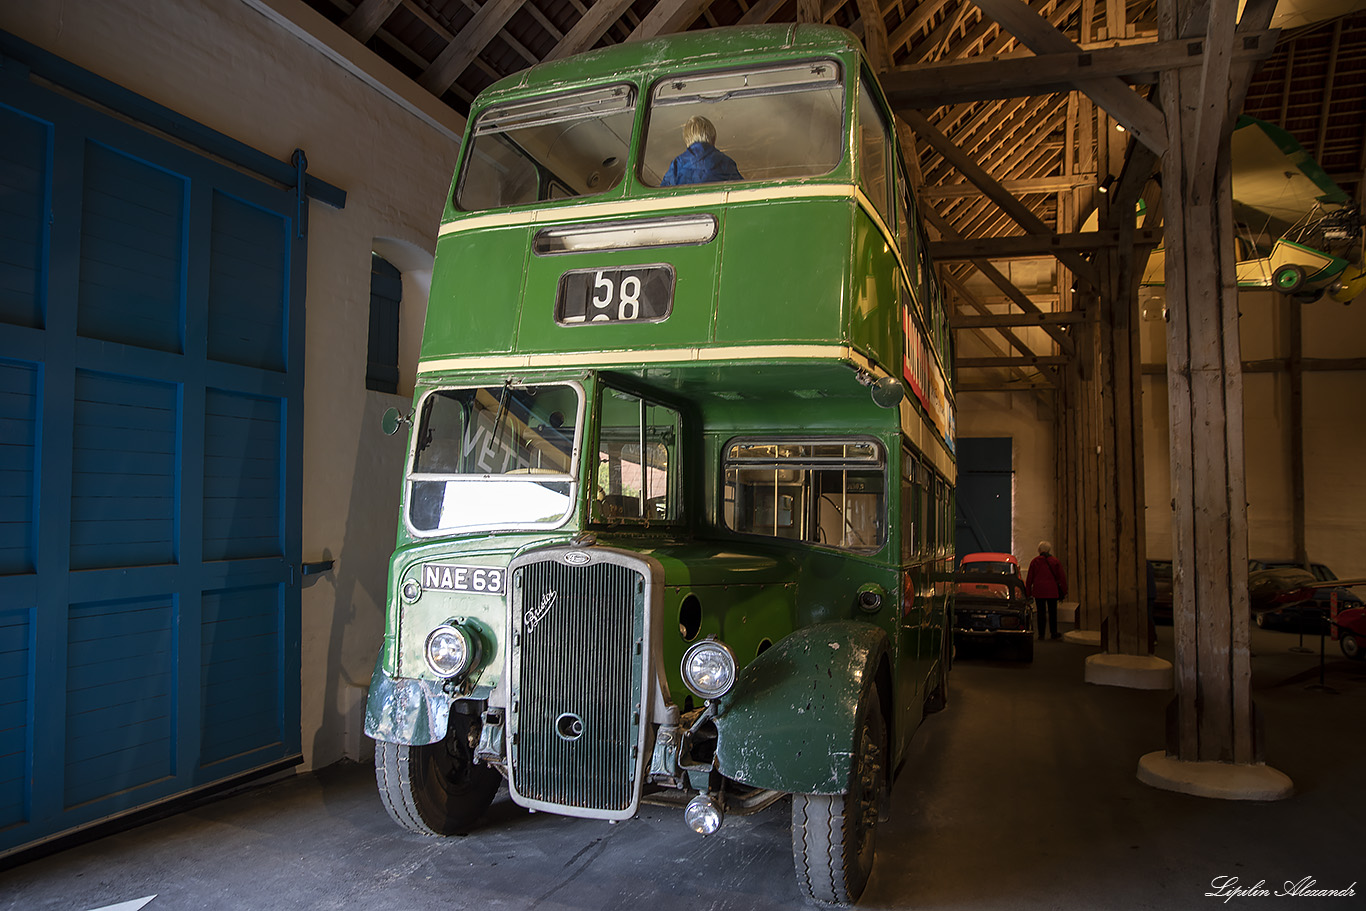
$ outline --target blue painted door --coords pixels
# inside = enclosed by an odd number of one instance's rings
[[[18,78],[0,74],[0,357],[0,854],[213,783],[291,759],[299,754],[299,594],[304,241],[294,221],[294,195]]]
[[[976,552],[1010,552],[1012,543],[1013,492],[1012,438],[958,438],[958,484],[956,492],[956,552],[959,557]]]

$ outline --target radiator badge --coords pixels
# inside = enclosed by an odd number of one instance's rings
[[[527,633],[532,632],[543,618],[547,615],[557,599],[557,593],[552,590],[545,594],[538,605],[525,611],[524,621]]]
[[[568,551],[563,557],[564,562],[568,564],[579,566],[588,564],[592,559],[590,555],[582,551]]]

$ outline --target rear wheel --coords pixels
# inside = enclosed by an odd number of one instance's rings
[[[375,764],[377,787],[383,803],[391,818],[402,827],[420,834],[438,836],[465,834],[491,803],[501,780],[500,773],[486,765],[474,763],[471,738],[479,732],[471,717],[452,712],[447,738],[435,744],[415,746],[377,741]]]
[[[1360,640],[1353,633],[1343,632],[1340,637],[1340,646],[1343,653],[1346,657],[1355,660],[1363,660],[1362,646]]]
[[[794,795],[792,813],[792,848],[799,889],[809,898],[818,903],[844,905],[855,903],[864,891],[873,865],[876,827],[887,786],[887,737],[877,690],[871,687],[865,694],[860,706],[857,736],[847,792],[840,795]]]

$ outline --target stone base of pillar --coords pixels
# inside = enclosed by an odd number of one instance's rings
[[[1098,654],[1087,657],[1085,664],[1085,682],[1095,684],[1147,690],[1169,690],[1173,684],[1173,665],[1166,660],[1152,656],[1139,656],[1119,654]]]
[[[1100,647],[1102,643],[1100,631],[1084,630],[1072,630],[1063,634],[1063,639],[1068,642],[1095,647]]]
[[[1198,796],[1230,800],[1245,800],[1268,801],[1284,799],[1294,794],[1293,781],[1283,773],[1264,764],[1237,764],[1211,761],[1195,762],[1183,761],[1167,755],[1163,750],[1142,755],[1136,775],[1140,781],[1152,787]]]

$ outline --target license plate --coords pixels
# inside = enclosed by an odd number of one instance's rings
[[[423,590],[437,591],[477,592],[481,593],[500,594],[504,591],[505,572],[503,568],[431,563],[423,565],[421,578]]]
[[[578,325],[592,323],[658,322],[667,318],[671,310],[674,286],[673,268],[664,264],[616,269],[575,270],[562,274],[558,287],[555,314],[556,322],[562,325]]]

